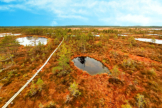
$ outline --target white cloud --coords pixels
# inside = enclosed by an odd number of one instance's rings
[[[88,18],[77,15],[60,15],[57,17],[64,18],[70,18],[75,19],[88,20]]]
[[[4,6],[0,6],[0,10],[9,10],[11,8]]]
[[[76,0],[27,0],[29,1],[23,0],[18,0],[17,4],[13,5],[12,2],[16,2],[16,0],[0,0],[7,3],[8,3],[8,5],[2,6],[0,4],[0,10],[21,9],[29,11],[37,11],[41,13],[42,11],[45,12],[49,13],[52,17],[58,18],[71,19],[76,19],[83,20],[87,22],[92,18],[96,21],[100,21],[103,23],[107,22],[105,23],[109,24],[110,22],[119,25],[126,23],[134,24],[135,25],[139,24],[140,25],[147,25],[152,24],[158,21],[158,22],[162,24],[161,20],[162,14],[162,2],[159,1],[161,0],[107,0],[80,0],[82,1]],[[57,20],[58,19],[54,20],[57,21]],[[156,21],[153,20],[157,19],[156,20]]]
[[[119,22],[124,22],[124,23],[128,22],[133,23],[140,24],[144,26],[149,24],[150,20],[150,18],[148,17],[146,17],[142,15],[133,15],[129,14],[127,15],[118,17],[115,19]]]
[[[53,26],[57,25],[57,22],[56,21],[52,21],[51,26]]]
[[[12,2],[17,0],[0,0],[2,2],[6,2],[7,3]]]

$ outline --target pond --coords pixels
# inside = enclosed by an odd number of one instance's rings
[[[122,34],[118,34],[118,36],[127,36],[129,35]]]
[[[153,35],[158,36],[160,34],[146,34],[149,35]]]
[[[100,35],[94,35],[92,36],[100,37]]]
[[[18,36],[22,34],[20,33],[15,34],[9,33],[0,33],[0,37],[9,36]]]
[[[73,61],[75,66],[82,70],[87,71],[90,75],[94,75],[98,74],[105,73],[111,74],[109,70],[105,65],[100,62],[92,58],[88,57],[85,57],[81,56],[83,57],[78,57],[73,59],[72,61]]]
[[[135,38],[135,40],[146,42],[150,42],[153,43],[152,40],[153,39],[143,38]],[[162,44],[162,40],[155,39],[155,43],[158,44]]]
[[[49,39],[42,37],[35,38],[32,36],[26,36],[28,37],[23,37],[15,39],[21,44],[19,45],[25,45],[23,46],[29,45],[33,46],[38,45],[39,42],[41,42],[41,44],[46,45],[47,44],[47,40]]]
[[[152,28],[149,30],[162,30],[162,28]]]

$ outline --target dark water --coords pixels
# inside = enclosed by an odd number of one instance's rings
[[[82,70],[86,71],[91,75],[99,74],[103,73],[107,73],[110,74],[110,73],[109,69],[100,62],[92,58],[88,57],[76,57],[78,58],[74,58],[72,61],[74,62],[74,65]]]

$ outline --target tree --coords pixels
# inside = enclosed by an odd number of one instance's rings
[[[56,70],[60,71],[58,74],[59,76],[66,75],[68,72],[70,68],[69,63],[70,58],[71,54],[71,49],[66,47],[66,46],[67,45],[63,44],[60,51],[58,55],[59,55],[59,59],[58,60],[59,66],[54,68],[53,71],[54,74]]]
[[[154,37],[151,39],[152,43],[155,43],[156,41],[156,39]]]
[[[71,93],[71,95],[77,97],[79,95],[81,95],[81,91],[80,93],[78,89],[78,85],[75,81],[70,85],[69,89]]]
[[[111,71],[113,77],[116,78],[119,76],[120,72],[117,65],[115,65]]]

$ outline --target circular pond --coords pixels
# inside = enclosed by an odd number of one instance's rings
[[[15,39],[21,44],[19,45],[25,45],[23,46],[29,45],[34,46],[39,44],[39,42],[44,45],[48,44],[47,43],[47,41],[48,39],[43,37],[39,37],[27,36],[28,37],[23,37]]]
[[[110,71],[109,70],[105,65],[98,61],[92,58],[88,57],[79,57],[75,58],[71,61],[73,61],[75,66],[82,70],[87,71],[90,75],[94,75],[103,73],[107,73],[110,74]]]

